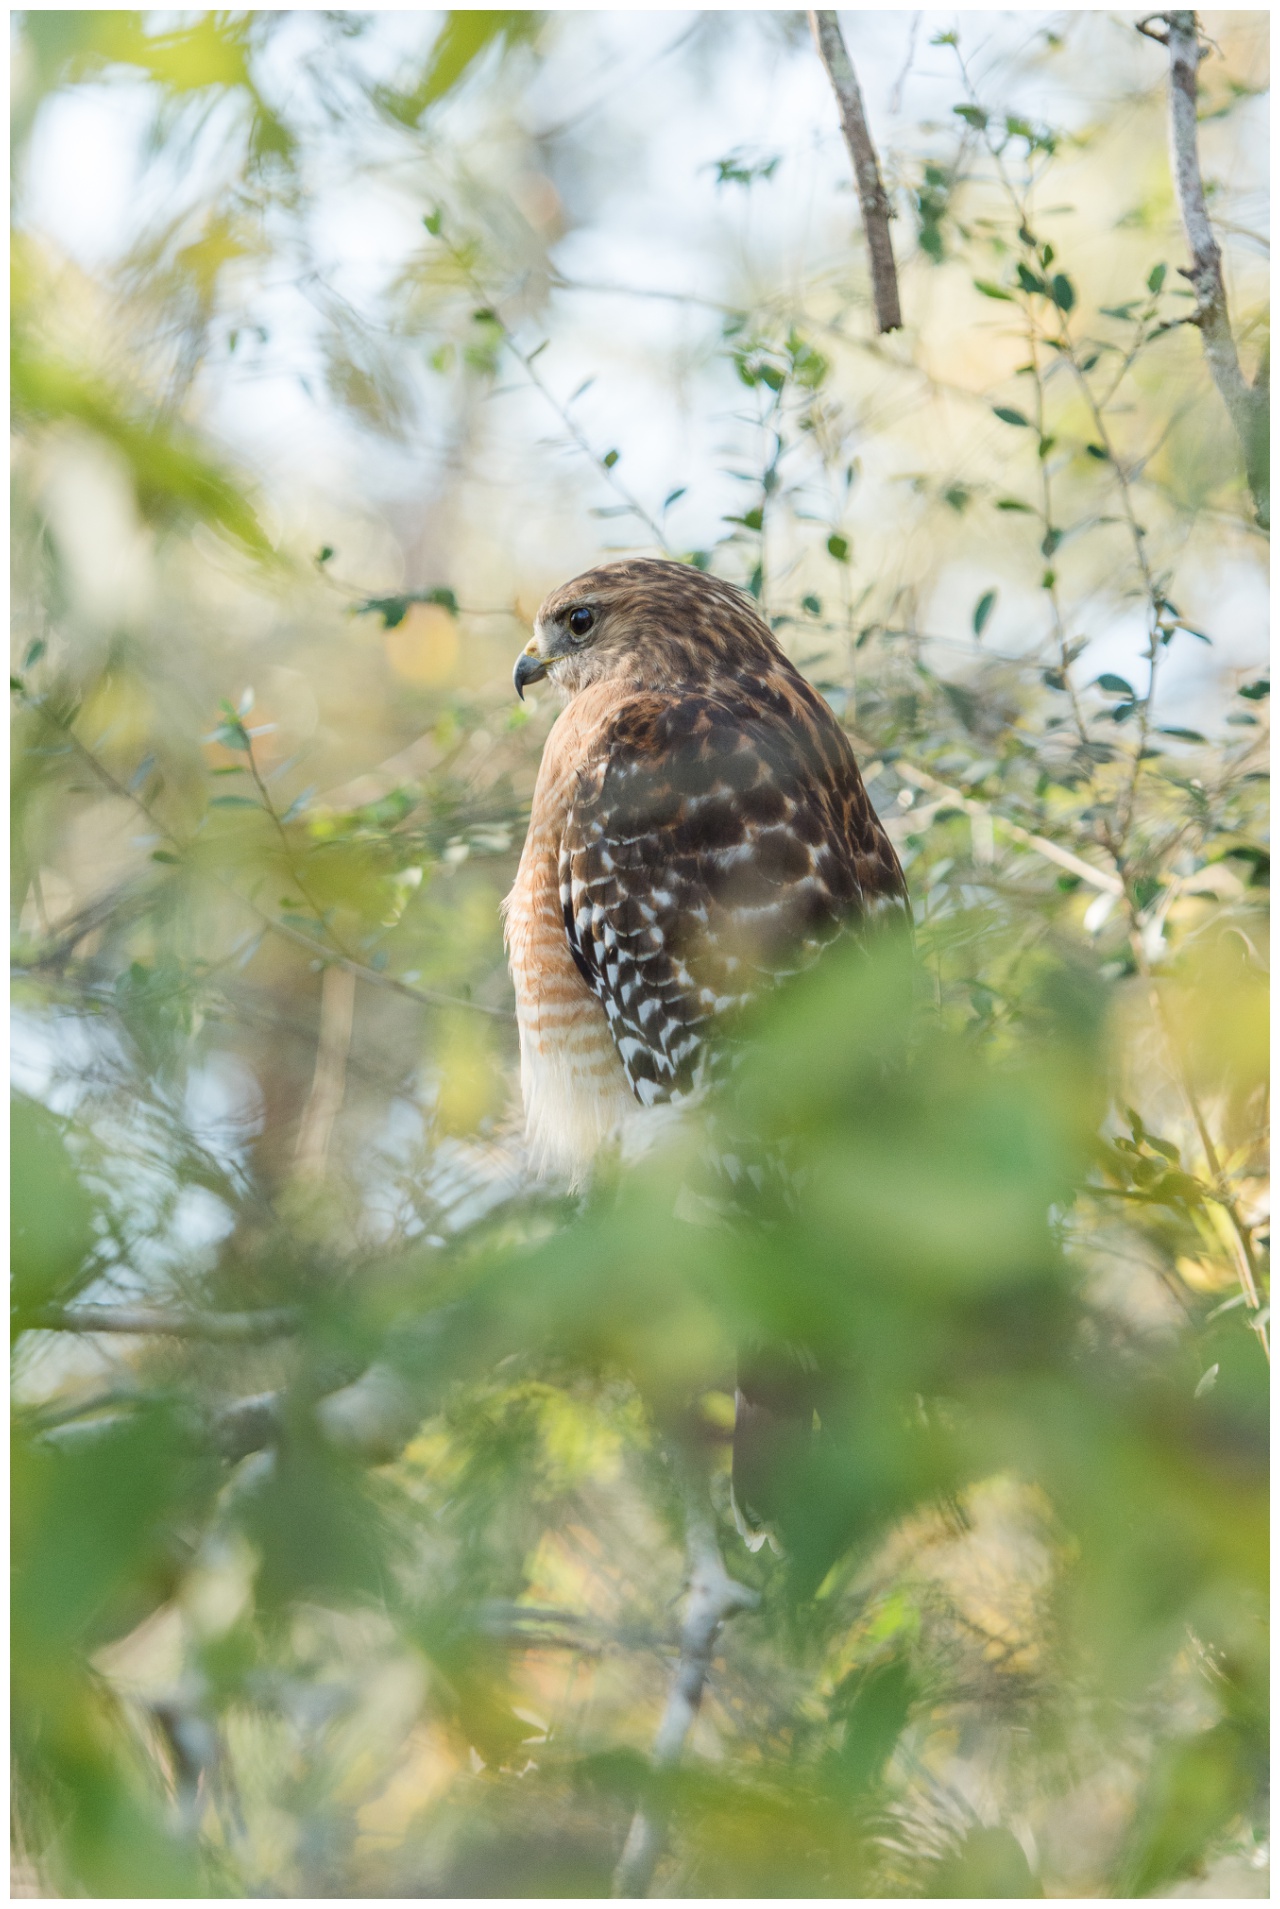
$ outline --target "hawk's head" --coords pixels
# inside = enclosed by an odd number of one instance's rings
[[[772,636],[747,597],[735,587],[685,564],[651,559],[627,559],[592,569],[549,594],[536,616],[533,637],[516,662],[513,681],[521,698],[526,685],[547,678],[570,698],[592,683],[614,677],[637,689],[662,689],[704,682],[722,673],[777,664],[780,654]]]

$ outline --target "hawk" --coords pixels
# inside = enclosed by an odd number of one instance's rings
[[[847,737],[829,707],[789,661],[748,597],[731,585],[681,563],[629,558],[587,571],[546,598],[513,674],[516,690],[548,678],[567,704],[548,735],[535,787],[530,825],[514,885],[503,907],[517,1006],[522,1092],[530,1153],[537,1168],[582,1184],[598,1151],[697,1091],[742,1009],[809,963],[831,939],[885,907],[906,913],[902,867],[870,803]],[[775,1358],[764,1361],[761,1392],[787,1391]],[[734,1462],[748,1432],[740,1396]]]

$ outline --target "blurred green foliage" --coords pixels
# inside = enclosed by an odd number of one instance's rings
[[[13,1293],[14,1841],[30,1893],[106,1895],[605,1895],[636,1808],[670,1817],[657,1888],[697,1896],[1150,1894],[1258,1850],[1266,1776],[1265,679],[1258,656],[1218,664],[1214,593],[1262,563],[1230,432],[1179,303],[1168,195],[1120,207],[1114,182],[1164,165],[1154,67],[1122,116],[1063,131],[1005,106],[1056,60],[1065,97],[1129,23],[1097,14],[975,69],[963,34],[938,37],[956,94],[945,130],[900,128],[885,174],[916,216],[901,357],[867,352],[866,272],[845,231],[821,270],[739,279],[708,320],[699,400],[734,427],[718,482],[636,476],[621,428],[588,429],[560,241],[624,150],[595,118],[531,132],[527,103],[590,45],[588,16],[464,12],[388,53],[377,15],[286,16],[26,12],[16,24]],[[529,1178],[512,1110],[515,1046],[497,913],[519,849],[547,713],[512,703],[508,673],[547,575],[519,538],[527,512],[548,546],[598,558],[602,528],[740,581],[847,724],[909,874],[917,950],[841,951],[758,1012],[732,1096],[578,1199]],[[173,200],[90,271],[28,212],[42,126],[98,96],[128,97]],[[821,1425],[794,1478],[782,1556],[741,1546],[726,1495],[736,1347],[756,1339],[818,1348]],[[306,399],[354,433],[345,506],[231,447],[224,402],[268,348],[272,270],[306,288],[318,325]],[[691,1496],[713,1510],[725,1565],[760,1601],[727,1624],[682,1766],[648,1761],[674,1660]],[[352,303],[314,247],[324,165],[412,199],[413,246],[369,303]],[[487,480],[483,427],[509,381],[545,406],[517,516]],[[788,1158],[796,1191],[726,1223],[701,1163],[725,1141]],[[410,524],[369,472],[445,414],[448,484]],[[784,18],[707,16],[664,59],[806,58]],[[795,160],[742,144],[704,170],[716,206],[765,204]],[[1233,21],[1201,82],[1229,140],[1256,89],[1249,32]],[[1172,662],[1207,646],[1196,727],[1166,718]],[[543,453],[548,418],[583,477],[562,495]],[[1241,299],[1236,322],[1254,352],[1266,314]]]

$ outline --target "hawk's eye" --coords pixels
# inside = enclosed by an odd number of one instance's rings
[[[592,628],[595,620],[593,611],[585,606],[578,606],[570,611],[567,618],[567,624],[570,631],[577,638],[584,638]]]

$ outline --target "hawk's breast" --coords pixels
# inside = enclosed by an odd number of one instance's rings
[[[559,869],[560,844],[583,764],[616,705],[616,695],[587,690],[561,714],[548,736],[535,788],[530,827],[513,887],[504,905],[507,944],[515,988],[526,1135],[535,1171],[559,1173],[580,1184],[600,1148],[617,1136],[638,1108],[603,1008],[576,965],[566,931],[560,892]]]

